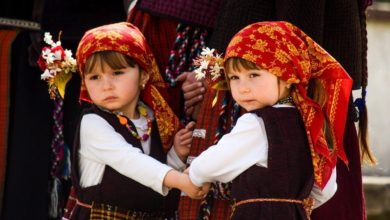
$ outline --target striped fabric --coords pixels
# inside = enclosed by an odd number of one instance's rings
[[[10,94],[9,89],[10,74],[11,66],[11,52],[12,44],[19,31],[17,30],[7,29],[9,30],[0,30],[0,207],[2,207],[3,194],[5,179],[7,152],[8,123],[9,97]]]
[[[200,132],[200,131],[205,130],[204,138],[200,135],[194,136],[191,148],[188,162],[190,163],[192,158],[194,158],[210,146],[216,144],[223,134],[227,133],[230,129],[230,125],[232,120],[232,111],[227,111],[224,109],[235,109],[232,105],[231,97],[226,94],[228,93],[221,91],[217,92],[216,90],[210,88],[205,94],[203,103],[201,107],[195,130]],[[230,204],[229,195],[223,195],[226,193],[221,192],[224,184],[217,183],[213,185],[213,187],[203,201],[199,200],[193,200],[188,197],[184,196],[181,197],[179,203],[179,219],[185,220],[200,219],[229,219],[231,210]],[[217,98],[216,104],[212,108],[212,103]],[[229,112],[229,116],[225,114]]]
[[[231,211],[230,201],[228,200],[218,199],[214,199],[212,202],[212,212],[211,212],[209,217],[200,216],[199,213],[201,206],[201,201],[199,200],[194,200],[186,196],[182,196],[180,199],[180,203],[178,211],[180,220],[191,220],[204,219],[221,220],[230,219]]]
[[[145,36],[153,51],[158,64],[161,70],[167,66],[171,49],[173,49],[177,35],[182,32],[176,33],[176,29],[177,23],[173,20],[151,15],[147,11],[139,10],[137,7],[130,12],[128,21],[139,27]],[[190,154],[190,158],[198,155],[209,146],[215,143],[223,134],[227,132],[226,125],[230,125],[232,120],[232,115],[224,115],[233,111],[224,111],[223,108],[233,109],[230,99],[226,97],[224,92],[219,92],[218,97],[218,101],[215,108],[211,108],[211,104],[216,96],[216,91],[213,90],[205,94],[205,100],[200,113],[196,127],[198,129],[203,129],[207,130],[207,139],[197,138],[194,137]],[[213,194],[208,196],[209,200],[199,201],[201,200],[193,200],[185,196],[180,197],[178,211],[179,219],[187,220],[196,219],[230,219],[230,200],[224,198],[220,195],[215,195]],[[174,87],[170,88],[169,92],[171,100],[171,105],[175,111],[181,115],[182,102],[180,104],[181,95],[181,86],[177,85]],[[218,194],[222,190],[212,190]],[[207,210],[201,211],[202,207],[207,207]],[[218,188],[223,188],[219,183]],[[170,46],[168,51],[166,45]],[[211,118],[220,120],[209,120]],[[166,29],[163,28],[165,25]],[[219,199],[214,199],[216,197]]]
[[[90,220],[163,220],[165,216],[161,213],[162,214],[153,214],[141,212],[130,211],[122,210],[114,206],[102,204],[99,204],[93,203],[91,209]]]

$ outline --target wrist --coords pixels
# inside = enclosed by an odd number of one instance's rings
[[[182,173],[179,172],[173,169],[171,169],[166,175],[163,182],[164,186],[171,188],[174,188],[181,189],[183,185],[183,182]]]

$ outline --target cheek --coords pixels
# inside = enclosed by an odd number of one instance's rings
[[[137,93],[138,90],[140,90],[140,82],[133,80],[125,82],[126,81],[121,82],[121,86],[117,86],[118,90],[120,90],[125,93],[129,93],[133,94]]]
[[[238,93],[238,89],[236,85],[234,83],[230,83],[229,87],[230,85],[230,91],[234,99],[236,98],[234,97],[236,97]]]

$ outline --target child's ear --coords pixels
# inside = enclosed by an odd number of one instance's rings
[[[142,70],[141,69],[140,80],[140,84],[141,88],[144,88],[146,83],[147,83],[150,77],[150,74]]]

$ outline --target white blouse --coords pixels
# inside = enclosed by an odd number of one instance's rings
[[[150,139],[145,142],[141,142],[144,153],[138,148],[134,147],[125,140],[123,136],[116,132],[112,126],[103,118],[96,114],[87,114],[82,117],[80,129],[80,146],[79,150],[80,182],[81,187],[86,187],[99,184],[102,180],[105,166],[108,165],[123,175],[128,177],[146,186],[163,195],[167,194],[169,190],[167,187],[163,187],[163,181],[167,172],[174,168],[178,170],[183,170],[186,166],[178,157],[173,147],[172,147],[168,154],[167,159],[168,166],[149,156],[151,145]],[[142,115],[140,119],[132,120],[137,129],[138,134],[141,136],[146,132],[144,128],[148,122]]]
[[[267,167],[268,153],[268,144],[266,132],[263,119],[252,113],[246,113],[240,117],[231,132],[223,136],[216,145],[210,147],[192,161],[189,170],[190,180],[196,185],[201,187],[203,183],[219,181],[222,182],[227,182],[231,181],[253,165]],[[311,197],[315,199],[314,209],[319,206],[331,198],[335,193],[337,189],[336,176],[336,169],[333,169],[331,177],[324,189],[322,190],[315,184],[312,190]],[[276,105],[273,107],[290,107],[287,105]]]

